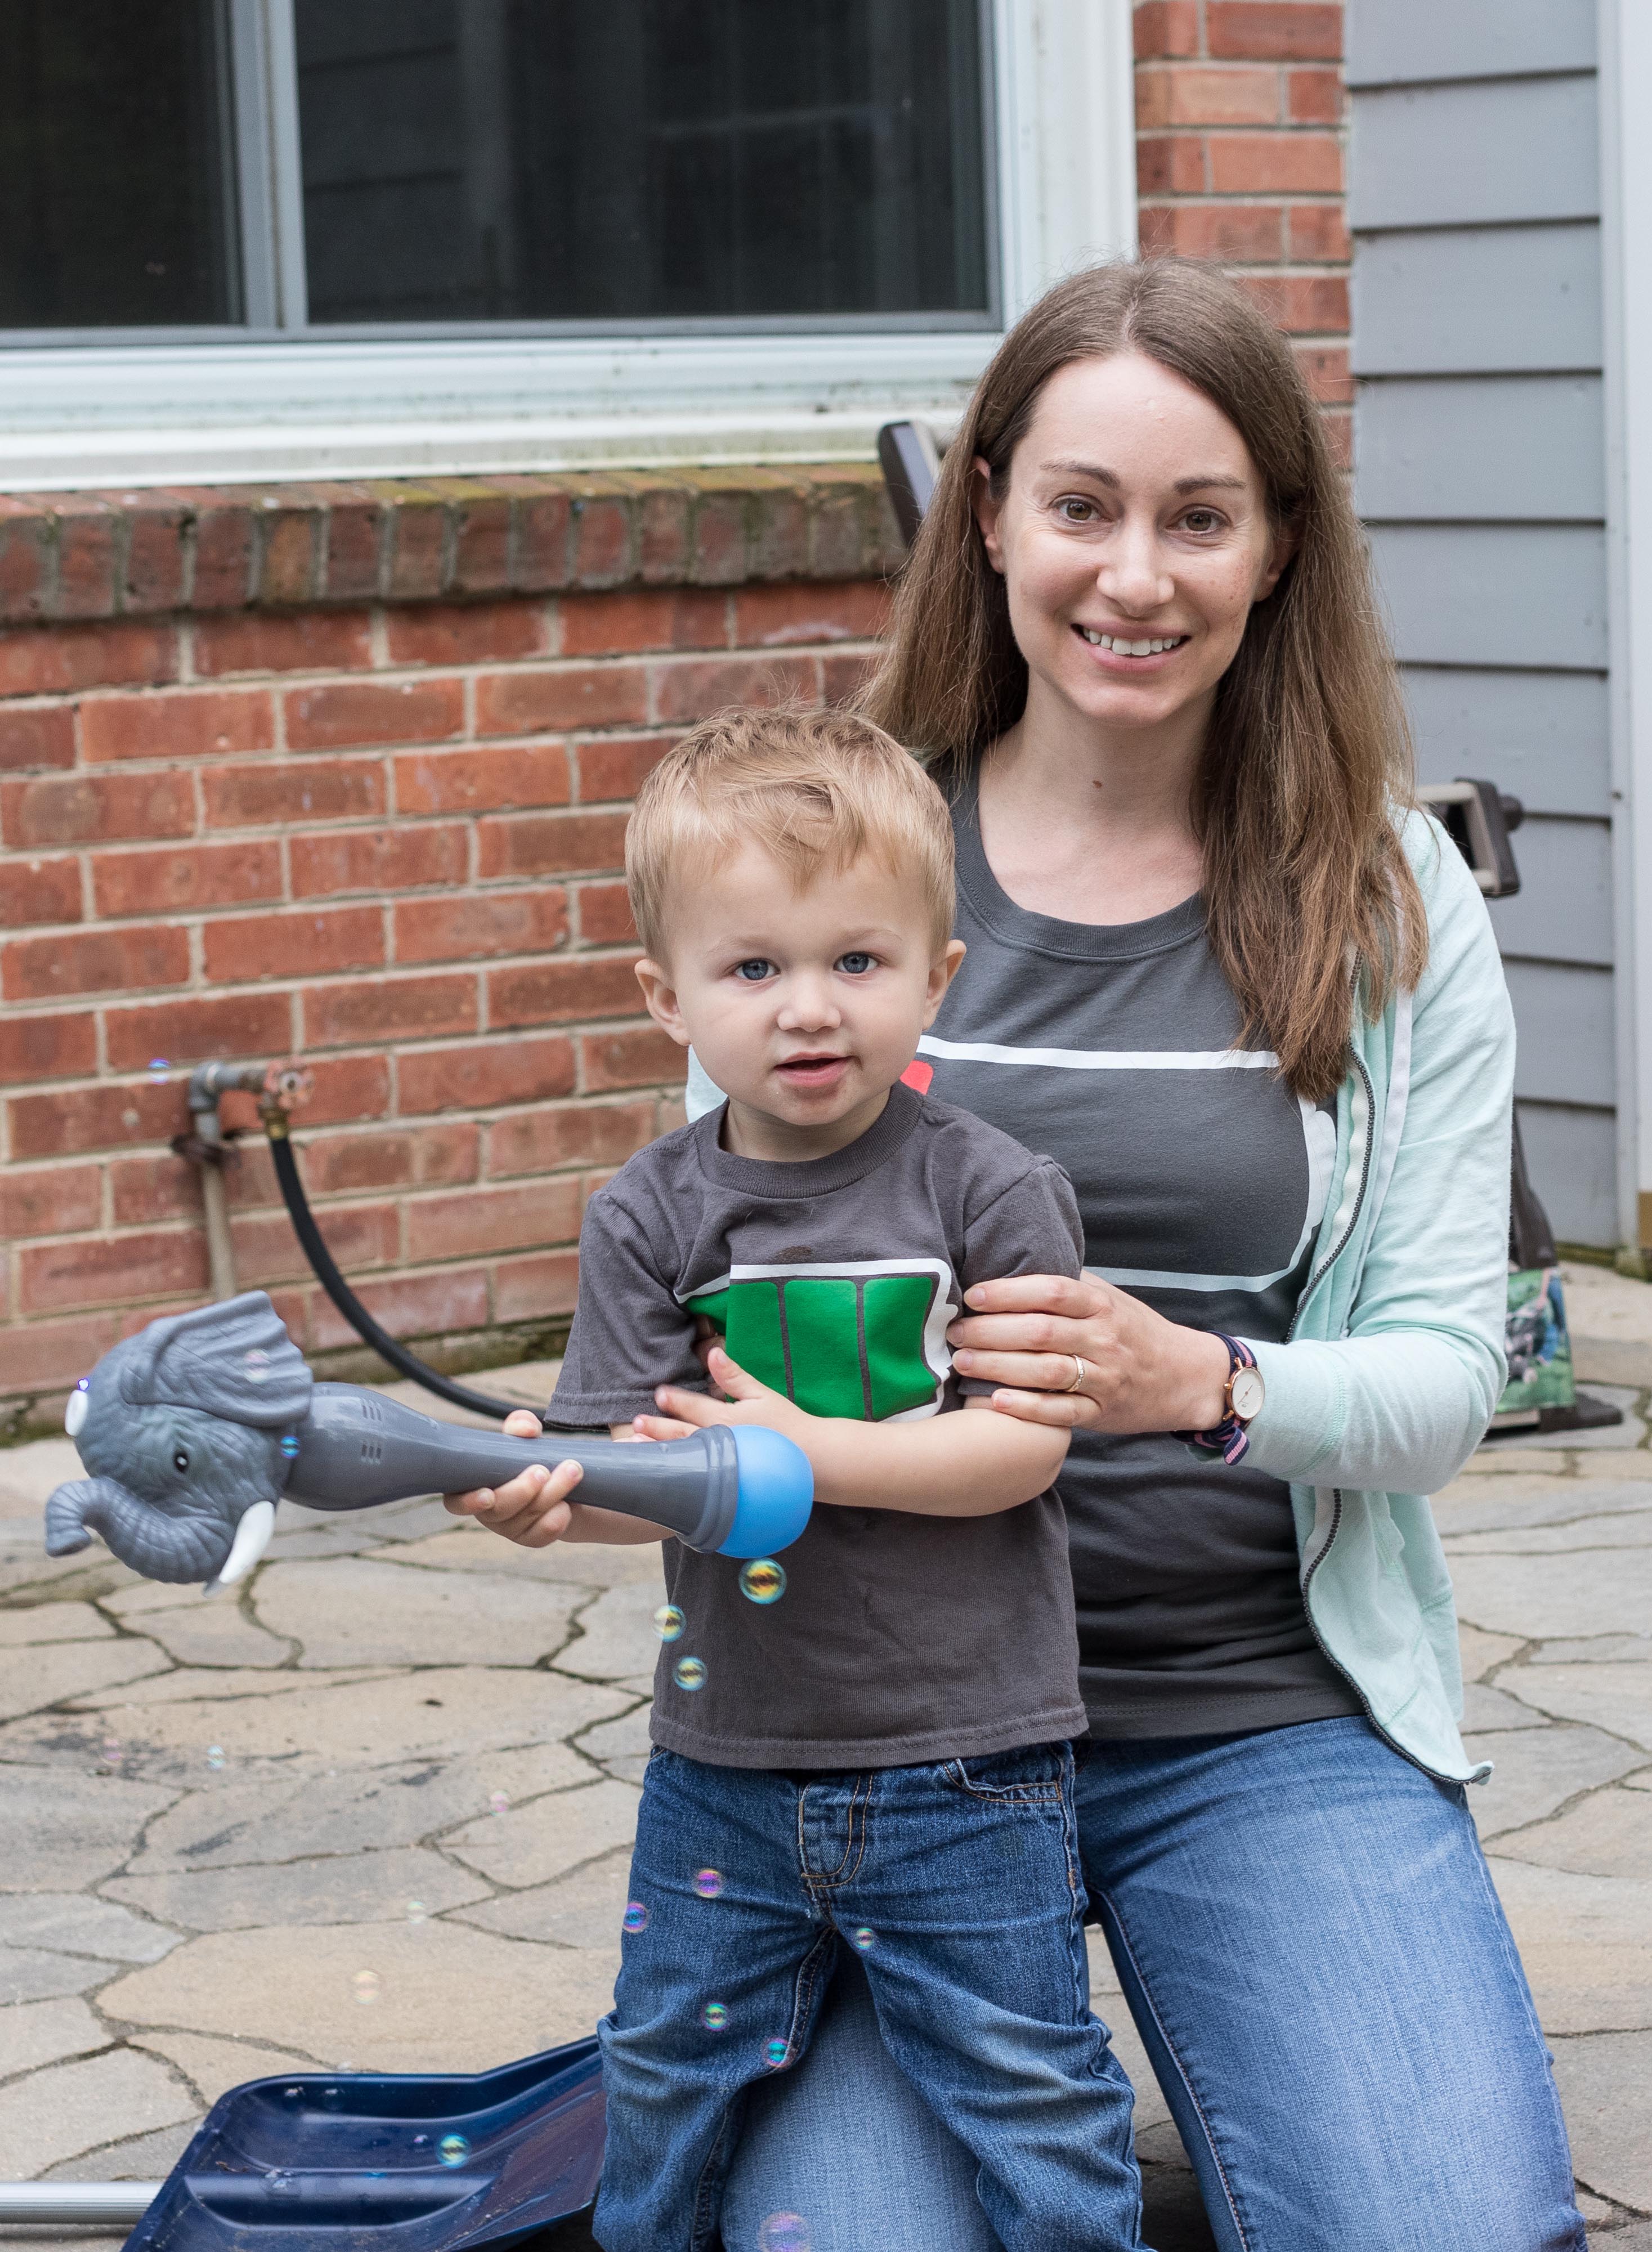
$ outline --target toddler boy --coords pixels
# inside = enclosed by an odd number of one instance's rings
[[[674,749],[643,786],[628,836],[628,883],[646,956],[637,970],[654,1020],[698,1056],[725,1105],[642,1150],[591,1201],[581,1235],[578,1308],[551,1417],[652,1439],[717,1421],[781,1429],[811,1456],[817,1505],[803,1537],[760,1570],[666,1542],[662,1649],[615,2008],[601,2026],[608,2136],[595,2234],[607,2252],[699,2252],[711,2244],[746,2088],[795,2063],[806,2049],[841,1938],[862,1954],[890,2050],[935,2112],[977,2157],[984,2209],[1010,2252],[1091,2252],[1138,2243],[1129,2087],[1089,2008],[1068,1740],[1085,1729],[1063,1512],[1052,1490],[1066,1435],[1000,1414],[952,1373],[945,1332],[970,1283],[998,1275],[1079,1273],[1081,1225],[1066,1175],[984,1123],[899,1083],[955,970],[951,822],[935,786],[889,737],[843,713],[743,712],[704,723]],[[524,1540],[659,1538],[639,1522],[580,1505],[568,1464],[467,1500],[485,1520]],[[724,1342],[710,1357],[713,1397],[695,1351],[706,1325]]]

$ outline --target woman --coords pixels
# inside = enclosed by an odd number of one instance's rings
[[[1293,354],[1238,291],[1209,269],[1166,261],[1098,268],[1053,289],[1006,338],[966,414],[898,597],[891,644],[866,708],[955,789],[965,967],[920,1057],[934,1087],[1068,1167],[1087,1227],[1086,1278],[985,1286],[951,1333],[960,1368],[996,1380],[1002,1411],[1075,1428],[1064,1478],[1091,1734],[1079,1775],[1081,1833],[1091,1902],[1226,2252],[1551,2252],[1583,2246],[1563,2123],[1534,2010],[1467,1810],[1455,1621],[1426,1497],[1454,1476],[1480,1438],[1501,1387],[1513,1028],[1484,906],[1458,855],[1408,803],[1406,733],[1357,524]],[[920,2112],[883,2048],[852,1957],[809,2059],[752,2108],[723,2217],[729,2252],[968,2252],[991,2246],[961,2151]]]

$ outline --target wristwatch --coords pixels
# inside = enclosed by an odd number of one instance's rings
[[[1265,1404],[1265,1384],[1253,1353],[1242,1341],[1218,1331],[1217,1335],[1228,1350],[1230,1366],[1223,1394],[1224,1414],[1218,1424],[1206,1430],[1177,1432],[1176,1435],[1204,1456],[1219,1455],[1229,1467],[1238,1463],[1248,1449],[1248,1427]]]

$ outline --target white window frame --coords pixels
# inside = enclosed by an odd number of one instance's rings
[[[300,332],[305,288],[291,0],[230,0],[247,323],[246,331],[10,345],[0,351],[0,489],[28,490],[866,457],[880,422],[910,414],[948,427],[1007,325],[1052,281],[1086,262],[1134,252],[1136,240],[1131,0],[985,0],[991,32],[991,198],[1000,324],[769,323],[698,334],[671,329],[331,337]]]

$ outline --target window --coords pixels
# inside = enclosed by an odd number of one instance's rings
[[[884,411],[947,411],[1036,278],[1132,239],[1128,0],[175,0],[138,10],[125,0],[0,1],[0,340],[8,407],[0,427],[0,476],[18,483],[552,465],[584,460],[858,452]]]

